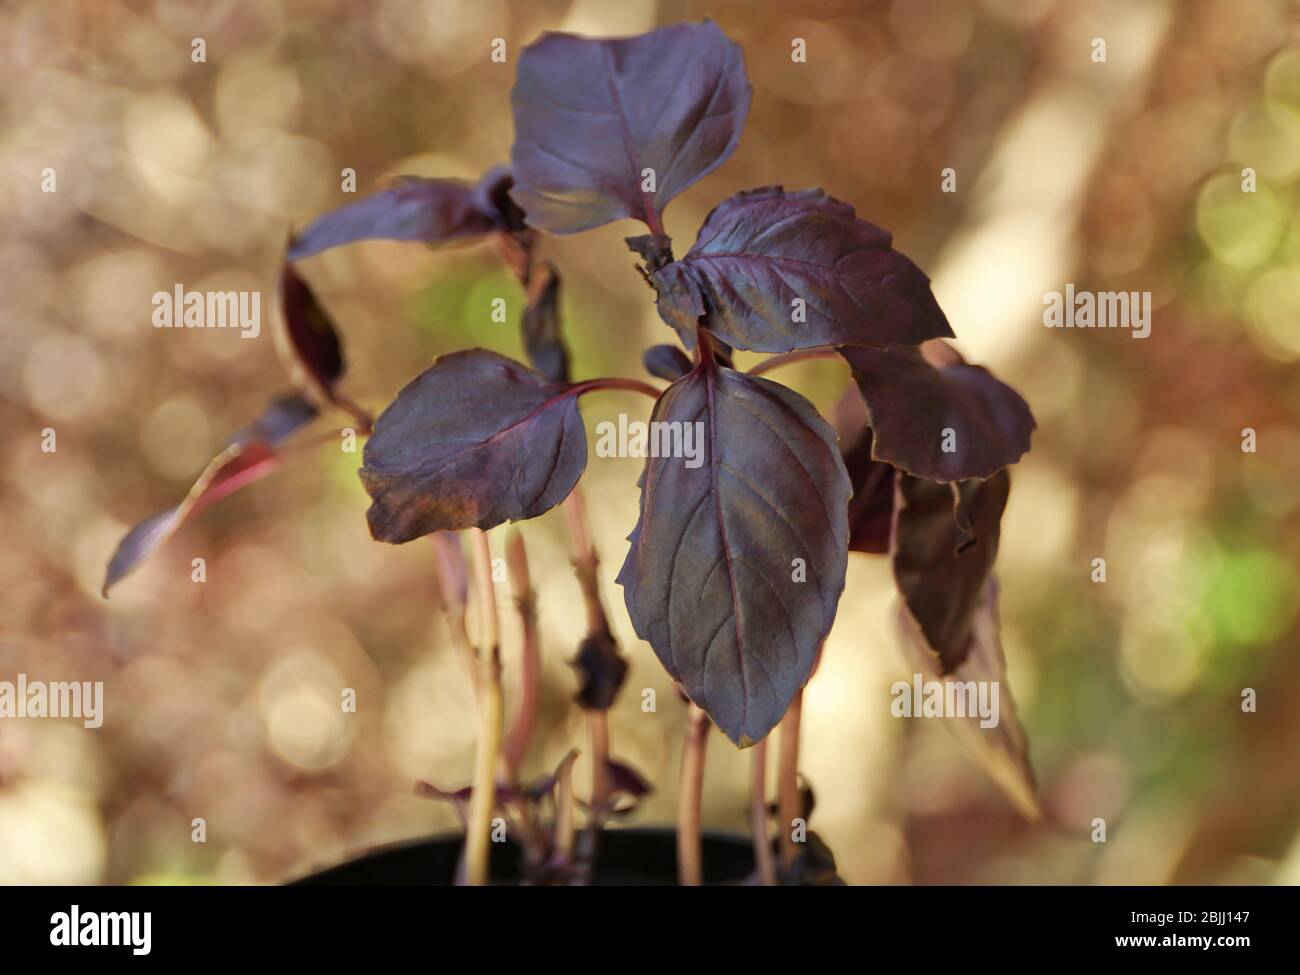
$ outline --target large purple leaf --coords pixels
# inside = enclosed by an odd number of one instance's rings
[[[662,423],[701,425],[703,451],[693,453],[699,464],[691,467],[690,456],[649,458],[643,477],[640,516],[619,578],[634,627],[688,694],[732,740],[743,746],[762,739],[783,715],[792,696],[808,680],[822,639],[830,629],[843,586],[847,559],[847,504],[851,490],[833,432],[806,400],[782,385],[724,368],[707,359],[663,393],[652,418]]]
[[[952,364],[936,369],[917,348],[900,346],[884,349],[842,348],[866,405],[875,438],[871,456],[919,477],[948,482],[987,477],[1016,461],[1029,449],[1031,433],[1036,425],[1028,405],[1016,392],[982,367],[967,365],[953,354]]]
[[[1000,521],[1009,496],[1009,476],[1004,469],[985,481],[967,481],[955,486],[904,476],[898,477],[891,551],[894,575],[899,591],[944,672],[949,672],[959,665],[971,652],[973,616],[996,557],[1000,532]],[[963,525],[956,516],[955,504],[961,506]]]
[[[535,518],[563,500],[576,484],[586,464],[586,436],[576,403],[579,387],[551,381],[519,363],[490,351],[476,349],[444,356],[404,388],[379,418],[365,448],[361,479],[373,501],[366,515],[374,538],[398,544],[439,530],[488,529],[504,522]]]
[[[134,527],[118,543],[107,568],[102,593],[107,598],[109,589],[132,571],[188,521],[226,497],[271,473],[279,464],[281,456],[277,449],[280,444],[316,416],[316,408],[296,393],[274,400],[256,421],[240,429],[229,441],[221,453],[209,463],[180,504],[157,513]]]
[[[706,220],[692,249],[682,258],[653,272],[660,314],[691,348],[699,316],[706,315],[710,331],[734,348],[773,352],[827,345],[882,346],[893,343],[912,344],[953,334],[931,291],[928,278],[907,257],[892,249],[890,233],[855,216],[854,208],[815,189],[788,192],[778,185],[738,193],[717,206]]]
[[[483,235],[495,230],[510,229],[508,224],[519,219],[507,196],[510,179],[503,167],[489,171],[477,184],[455,179],[434,179],[411,176],[398,177],[389,188],[334,210],[318,218],[296,235],[290,245],[287,256],[290,261],[300,260],[334,247],[365,239],[385,239],[439,244]]]
[[[631,38],[599,39],[549,32],[523,51],[511,97],[516,133],[511,163],[516,181],[512,194],[533,226],[558,234],[578,232],[626,217],[639,218],[657,230],[663,209],[671,199],[723,162],[738,142],[752,97],[740,50],[714,23],[678,24]],[[653,170],[654,192],[644,192],[645,170]]]

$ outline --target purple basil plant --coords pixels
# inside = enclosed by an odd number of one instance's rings
[[[943,341],[954,336],[922,270],[892,246],[892,236],[820,189],[748,188],[717,204],[681,258],[662,227],[663,208],[737,150],[752,97],[741,51],[714,23],[674,25],[632,38],[596,39],[548,32],[522,52],[511,100],[516,132],[510,163],[473,182],[409,177],[315,220],[291,240],[280,284],[285,351],[298,385],[228,443],[180,504],[141,523],[122,540],[108,567],[105,592],[199,511],[275,469],[288,449],[334,439],[293,437],[327,408],[343,410],[366,441],[360,478],[372,501],[366,516],[374,539],[400,545],[429,535],[453,642],[469,663],[480,724],[474,782],[454,792],[421,783],[421,792],[454,803],[467,828],[459,879],[485,883],[493,825],[504,823],[523,856],[518,876],[529,883],[589,883],[596,868],[603,828],[651,790],[640,773],[610,756],[607,715],[628,667],[608,623],[580,484],[589,450],[578,398],[610,389],[641,391],[653,400],[650,429],[670,431],[647,459],[640,483],[640,513],[617,577],[635,633],[652,648],[687,702],[677,841],[680,882],[701,882],[699,803],[707,737],[715,724],[738,748],[754,746],[753,879],[758,882],[834,882],[834,860],[815,835],[801,832],[812,798],[797,772],[801,691],[814,672],[843,593],[849,551],[887,555],[898,587],[900,643],[920,675],[1002,680],[994,565],[1011,466],[1028,450],[1034,419],[1021,396]],[[345,362],[338,333],[292,262],[353,241],[379,238],[437,244],[491,239],[528,297],[522,326],[529,366],[481,348],[447,354],[413,379],[375,420],[338,390]],[[507,563],[524,636],[520,699],[508,716],[502,699],[495,596],[486,531],[566,509],[589,631],[576,652],[577,704],[587,712],[592,777],[588,790],[573,783],[574,752],[540,781],[519,777],[537,716],[540,647],[524,538],[513,528],[506,539]],[[559,271],[537,256],[546,234],[573,234],[625,218],[642,221],[648,232],[626,238],[663,319],[679,340],[646,349],[644,368],[666,387],[637,378],[574,378],[562,334]],[[959,731],[1022,812],[1037,812],[1024,732],[1006,704],[999,728]],[[843,360],[854,380],[833,427],[804,396],[766,375],[786,363],[820,357]],[[775,804],[765,796],[766,741],[781,726]],[[683,429],[702,431],[695,463],[671,447]],[[734,367],[734,350],[771,354],[746,372]]]

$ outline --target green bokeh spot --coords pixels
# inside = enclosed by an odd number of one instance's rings
[[[1261,183],[1254,192],[1242,191],[1240,174],[1220,174],[1207,181],[1198,195],[1196,211],[1197,226],[1202,239],[1215,258],[1223,263],[1236,268],[1254,268],[1265,262],[1275,251],[1286,229],[1290,216],[1289,207],[1274,189]]]
[[[517,358],[521,349],[520,323],[526,299],[518,282],[502,269],[485,269],[480,273],[439,275],[413,297],[413,316],[419,328],[435,337],[447,351],[477,347],[489,348]],[[504,322],[493,321],[494,299],[504,299]]]
[[[1220,570],[1207,595],[1205,609],[1212,622],[1216,636],[1220,641],[1254,645],[1266,644],[1278,638],[1287,631],[1296,615],[1297,577],[1291,565],[1273,552],[1261,547],[1225,553]]]

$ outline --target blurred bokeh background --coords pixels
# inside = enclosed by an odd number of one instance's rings
[[[269,335],[150,327],[155,290],[261,290],[266,315],[288,232],[342,202],[340,169],[355,168],[360,196],[394,173],[472,177],[509,156],[514,57],[543,29],[619,35],[709,15],[743,46],[755,96],[747,130],[733,159],[669,206],[665,223],[683,251],[715,201],[757,184],[820,185],[884,228],[929,273],[965,354],[1022,390],[1040,422],[1032,451],[1015,471],[999,566],[1009,679],[1030,739],[1045,818],[1028,826],[937,723],[890,718],[888,684],[908,673],[896,648],[887,564],[854,554],[839,618],[804,704],[804,770],[818,796],[813,821],[850,882],[1300,882],[1300,657],[1297,648],[1300,482],[1300,21],[1294,4],[1253,0],[939,0],[758,2],[427,0],[35,0],[0,5],[0,431],[0,679],[104,680],[104,727],[69,721],[0,720],[0,882],[279,882],[381,843],[456,828],[451,810],[412,794],[418,778],[457,788],[471,775],[473,717],[467,687],[435,600],[430,546],[386,547],[369,539],[355,453],[313,450],[194,521],[105,601],[98,595],[108,554],[128,526],[179,499],[225,438],[289,385]],[[344,389],[374,412],[439,353],[475,344],[518,356],[521,291],[487,246],[439,250],[373,241],[328,252],[301,266],[343,332],[351,364]],[[605,592],[632,673],[611,718],[613,750],[659,786],[633,823],[671,822],[684,711],[648,646],[634,639],[613,580],[636,516],[638,461],[593,459],[586,479]],[[631,223],[542,244],[566,277],[563,305],[577,376],[640,373],[640,349],[669,339],[621,241]],[[559,509],[523,527],[540,595],[546,680],[542,728],[526,768],[539,774],[585,740],[568,661],[584,625]],[[1080,289],[1152,291],[1152,335],[1042,327],[1042,296],[1073,281]],[[709,743],[705,824],[745,832],[748,759],[718,735]],[[809,363],[781,375],[829,412],[848,382],[840,366]],[[583,404],[588,419],[646,410],[642,399],[609,393]],[[491,298],[507,297],[511,321],[491,323]],[[357,689],[358,713],[340,711],[339,688]],[[507,39],[507,64],[488,59],[492,37]],[[791,63],[791,38],[807,40],[808,63]],[[640,711],[643,687],[658,690],[658,712]],[[208,821],[207,843],[190,842],[193,818]],[[956,169],[957,193],[939,191],[943,168]],[[207,583],[190,581],[194,557],[207,559]],[[1257,690],[1258,712],[1242,713],[1242,689]],[[41,452],[42,429],[57,430],[57,452]],[[1096,817],[1107,820],[1107,843],[1090,841]],[[57,193],[40,191],[45,168],[57,171]],[[206,40],[207,62],[191,61],[192,39]],[[1096,557],[1107,559],[1107,582],[1090,580]],[[1257,452],[1241,451],[1245,427],[1257,431]],[[515,688],[507,629],[507,694]]]

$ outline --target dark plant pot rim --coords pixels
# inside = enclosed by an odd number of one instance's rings
[[[291,882],[295,886],[450,886],[463,846],[463,835],[449,834],[381,846],[361,855]],[[593,885],[676,885],[676,831],[658,826],[605,830]],[[706,832],[703,836],[703,867],[706,884],[732,884],[744,882],[754,868],[752,845],[748,836],[721,832]],[[512,841],[492,844],[490,870],[493,884],[514,884],[518,882],[519,848]]]

